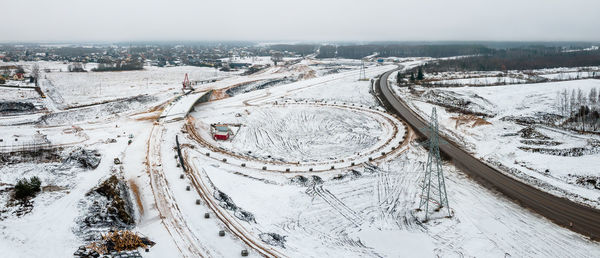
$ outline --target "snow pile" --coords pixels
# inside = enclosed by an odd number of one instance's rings
[[[476,94],[462,94],[453,92],[441,91],[433,89],[434,90],[428,90],[421,96],[426,100],[431,103],[445,107],[449,109],[464,113],[491,117],[495,116],[493,109],[494,108],[493,104]]]
[[[248,222],[252,222],[256,223],[256,221],[253,214],[235,205],[235,204],[231,198],[226,194],[220,191],[221,190],[215,190],[214,195],[215,199],[219,201],[219,205],[225,209],[233,211],[235,216],[239,219]]]
[[[259,238],[264,242],[270,245],[274,246],[278,246],[284,248],[285,248],[285,246],[286,236],[282,236],[278,234],[274,233],[261,233],[260,235],[259,233]]]

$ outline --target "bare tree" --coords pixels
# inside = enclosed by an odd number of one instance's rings
[[[579,88],[577,91],[577,100],[578,106],[582,106],[586,104],[586,98],[582,90]]]
[[[569,94],[567,89],[564,89],[562,93],[561,92],[562,98],[562,109],[563,107],[562,114],[564,116],[566,116],[567,112],[569,109]]]
[[[277,66],[277,63],[282,61],[283,60],[283,56],[282,53],[278,52],[274,52],[271,57],[271,59],[274,63],[275,66]]]
[[[576,100],[576,94],[575,89],[573,89],[570,96],[569,111],[569,116],[572,116],[577,105]]]
[[[588,100],[590,104],[594,109],[598,103],[598,98],[597,100],[598,93],[596,88],[592,88],[589,93]]]
[[[562,100],[561,93],[559,90],[557,93],[556,91],[556,96],[555,101],[556,107],[561,114],[563,114],[562,107]]]
[[[1,69],[0,75],[1,73],[1,75],[5,75],[9,76],[10,74],[10,68],[9,70],[8,66],[3,66]]]
[[[581,124],[583,131],[585,131],[585,127],[583,115],[584,111],[585,101],[585,97],[582,90],[579,88],[577,91],[576,103],[577,103],[576,107],[577,111],[578,119]]]
[[[31,73],[34,79],[35,85],[36,86],[38,86],[38,80],[40,73],[40,69],[38,64],[36,63],[32,66]]]
[[[600,106],[600,91],[598,91],[597,102]]]

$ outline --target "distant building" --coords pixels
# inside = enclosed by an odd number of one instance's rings
[[[15,73],[17,74],[13,75],[13,80],[24,80],[25,78],[23,73]]]

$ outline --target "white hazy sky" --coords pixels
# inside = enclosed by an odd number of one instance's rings
[[[2,0],[1,5],[0,42],[13,41],[89,41],[186,40],[333,41],[351,40],[366,41],[397,40],[404,41],[424,40],[535,40],[543,41],[566,40],[600,41],[600,0],[366,0],[359,1],[349,0],[216,0],[210,1],[196,0]]]

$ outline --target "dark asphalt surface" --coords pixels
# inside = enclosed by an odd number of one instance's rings
[[[557,224],[591,238],[596,241],[600,240],[600,210],[595,209],[545,192],[512,178],[489,166],[462,149],[456,144],[442,135],[441,137],[448,143],[440,145],[440,151],[450,158],[457,167],[487,187],[497,191],[524,207],[534,211]],[[428,123],[410,109],[405,102],[392,93],[387,82],[389,76],[396,69],[383,74],[375,86],[375,92],[388,110],[395,113],[404,119],[419,135],[424,136]]]

